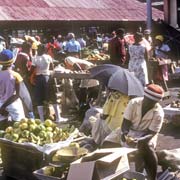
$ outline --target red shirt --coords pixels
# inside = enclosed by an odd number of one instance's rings
[[[18,73],[19,71],[20,75],[24,78],[23,79],[28,76],[31,66],[30,56],[29,58],[28,54],[21,52],[17,55],[17,57],[15,63],[15,67]]]
[[[124,63],[126,60],[126,51],[125,44],[126,44],[124,39],[118,38],[120,37],[116,37],[112,39],[111,40],[109,43],[109,49],[110,59],[113,64],[120,65],[124,64]]]

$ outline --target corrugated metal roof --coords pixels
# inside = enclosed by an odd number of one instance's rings
[[[84,20],[116,21],[128,20],[131,21],[146,21],[146,5],[136,0],[18,0],[14,1],[10,0],[0,0],[0,21],[8,20],[11,21],[47,20],[76,20],[80,20],[78,21]],[[153,8],[153,19],[159,18],[163,19],[163,12]]]

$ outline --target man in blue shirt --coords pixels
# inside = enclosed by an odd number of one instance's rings
[[[75,40],[75,36],[74,33],[68,33],[67,39],[68,37],[68,42],[67,42],[65,47],[64,49],[67,53],[68,56],[73,56],[79,58],[80,58],[81,47],[79,42]]]

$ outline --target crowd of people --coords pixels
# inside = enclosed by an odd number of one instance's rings
[[[137,77],[144,88],[145,93],[143,97],[131,97],[115,90],[109,89],[109,93],[103,106],[101,113],[93,119],[93,123],[88,124],[93,140],[94,145],[100,147],[111,147],[115,145],[119,145],[138,148],[138,162],[136,167],[138,171],[142,170],[140,165],[144,165],[150,180],[155,180],[157,171],[157,158],[155,152],[156,143],[158,134],[162,126],[164,114],[159,102],[163,98],[164,90],[167,91],[166,81],[168,80],[168,68],[166,60],[170,58],[170,47],[165,43],[163,35],[158,35],[152,38],[150,30],[145,30],[144,33],[140,32],[135,32],[132,37],[132,43],[127,40],[128,35],[123,28],[120,28],[110,34],[97,34],[92,38],[87,38],[87,35],[83,35],[76,38],[74,33],[68,33],[66,38],[60,35],[53,37],[46,42],[38,36],[33,37],[25,35],[22,44],[9,44],[7,47],[1,43],[0,62],[1,67],[0,76],[0,128],[8,126],[11,121],[18,121],[26,117],[35,118],[34,111],[35,106],[39,117],[44,122],[45,103],[51,102],[53,106],[55,114],[55,120],[57,123],[66,121],[67,119],[62,117],[60,108],[55,95],[55,90],[50,89],[50,82],[53,78],[50,75],[50,70],[54,70],[54,60],[60,58],[59,63],[63,63],[64,67],[74,71],[85,71],[94,66],[94,63],[90,63],[83,64],[82,50],[86,48],[97,49],[97,51],[110,54],[110,63],[126,69]],[[100,83],[96,80],[81,80],[79,86],[80,90],[79,103],[79,108],[85,103],[92,103],[91,99],[96,99]],[[148,64],[150,58],[156,59],[157,67],[153,77],[150,76]],[[25,109],[24,103],[22,95],[24,91],[29,92],[33,102]],[[79,129],[87,135],[86,128],[83,128],[84,121]],[[26,85],[26,89],[22,84]]]

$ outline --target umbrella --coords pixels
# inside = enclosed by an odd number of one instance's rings
[[[112,89],[119,91],[130,96],[140,96],[140,97],[144,95],[144,92],[143,87],[139,80],[130,72],[128,70],[115,65],[107,64],[103,64],[105,65],[100,65],[89,69],[91,74],[91,78],[97,79],[109,88]]]
[[[108,87],[111,89],[113,89],[121,92],[130,96],[140,96],[140,97],[144,95],[144,92],[143,87],[141,83],[132,73],[127,70],[118,70],[111,76],[108,82]]]
[[[124,69],[116,65],[108,64],[102,64],[104,65],[99,65],[89,69],[91,78],[96,79],[103,83],[106,87],[108,84],[109,79],[114,72],[120,69]]]

